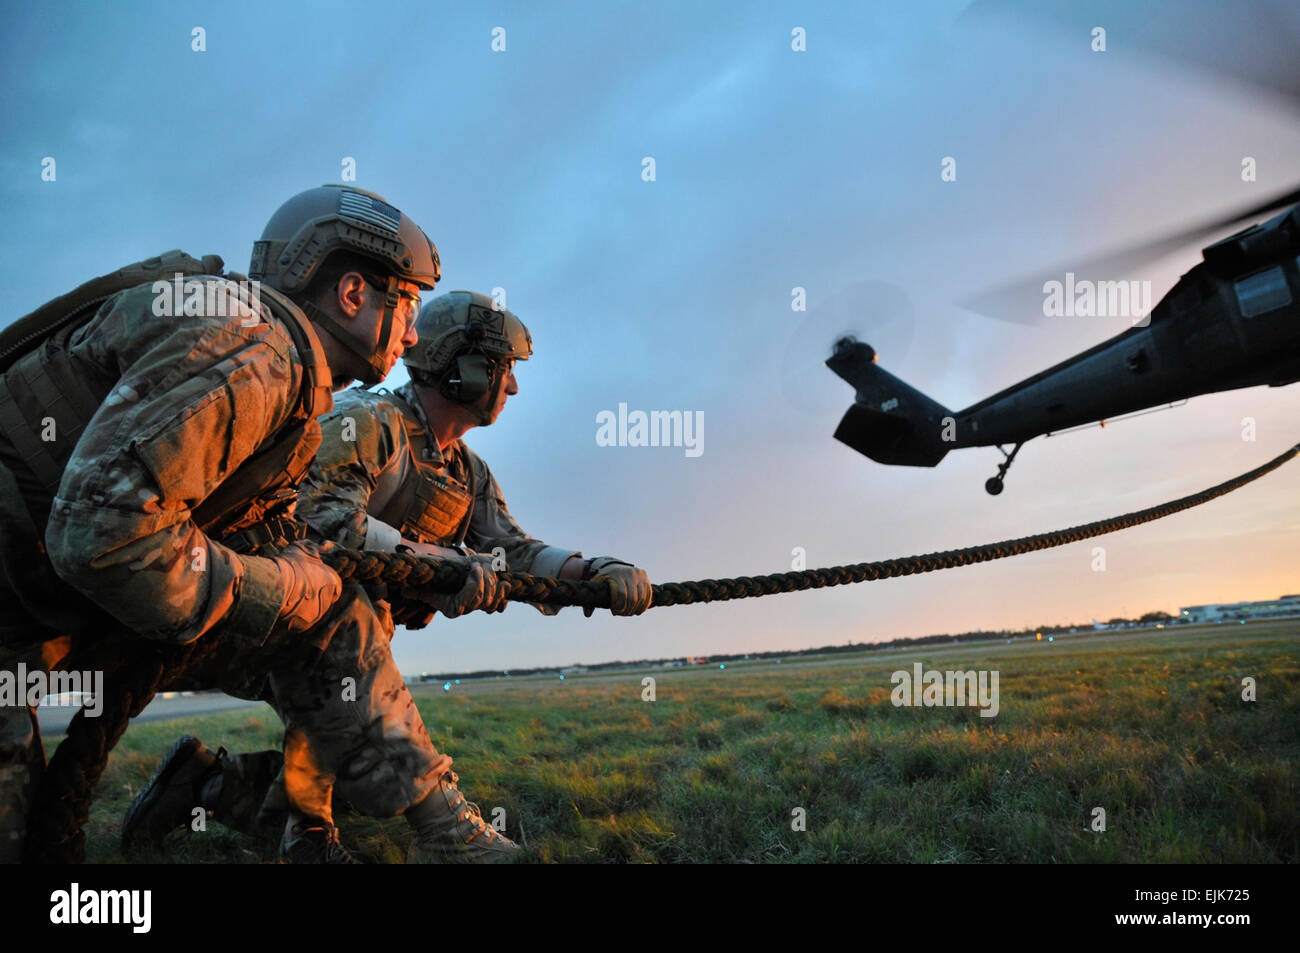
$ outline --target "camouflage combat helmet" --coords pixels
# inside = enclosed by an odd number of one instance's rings
[[[420,383],[438,387],[443,396],[462,403],[472,403],[495,388],[497,361],[508,359],[527,360],[532,354],[532,341],[528,329],[511,311],[497,308],[493,299],[485,295],[466,291],[454,291],[436,298],[424,305],[415,326],[420,341],[403,356],[412,378]]]
[[[248,276],[292,297],[317,324],[370,367],[377,383],[385,374],[384,353],[390,340],[393,315],[400,301],[396,286],[401,279],[431,290],[440,278],[440,263],[435,245],[415,222],[376,193],[345,185],[327,185],[294,195],[275,212],[254,246]],[[359,339],[345,326],[300,297],[329,255],[345,251],[374,260],[387,279],[378,354],[372,345]]]

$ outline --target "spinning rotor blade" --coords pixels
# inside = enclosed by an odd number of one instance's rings
[[[1267,218],[1271,212],[1300,203],[1300,188],[1295,188],[1248,208],[1177,232],[1167,237],[1134,245],[1087,260],[1044,270],[1035,274],[974,295],[959,302],[962,307],[985,316],[1022,324],[1034,324],[1042,319],[1043,286],[1048,281],[1061,280],[1068,270],[1081,279],[1100,277],[1113,280],[1136,271],[1151,263],[1187,248],[1202,247],[1210,237],[1233,226]]]

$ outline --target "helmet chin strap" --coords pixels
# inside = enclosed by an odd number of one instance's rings
[[[369,373],[359,379],[365,387],[373,386],[383,381],[388,371],[386,358],[391,340],[393,319],[399,300],[397,285],[399,279],[389,276],[383,304],[380,314],[380,332],[378,345],[372,345],[356,336],[345,324],[335,319],[309,300],[298,304],[313,322],[317,324],[336,341],[364,363]]]

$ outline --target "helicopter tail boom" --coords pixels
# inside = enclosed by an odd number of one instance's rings
[[[942,439],[946,420],[952,420],[952,412],[875,364],[875,352],[869,345],[845,337],[835,345],[835,353],[826,363],[829,368],[855,388],[856,400],[843,417],[834,435],[836,439],[879,463],[897,465],[934,467],[955,444]]]

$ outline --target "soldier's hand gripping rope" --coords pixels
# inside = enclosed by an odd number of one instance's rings
[[[493,559],[490,555],[470,552],[465,557],[424,557],[441,559],[464,570],[464,582],[455,592],[449,592],[432,588],[404,588],[394,609],[400,609],[400,603],[407,600],[419,602],[440,612],[448,618],[455,618],[476,610],[492,613],[505,611],[510,591],[493,568]]]
[[[280,574],[285,590],[280,617],[290,632],[301,633],[313,628],[329,611],[342,593],[343,583],[337,573],[321,558],[336,546],[328,542],[321,544],[304,540],[293,543],[278,553],[272,560]]]

